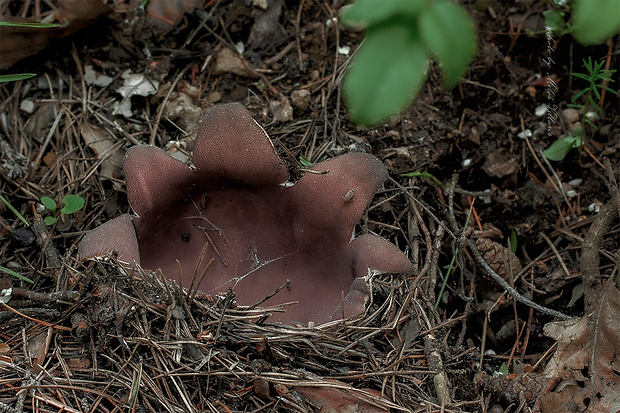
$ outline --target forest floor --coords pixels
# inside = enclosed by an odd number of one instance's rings
[[[550,2],[462,2],[476,24],[479,52],[459,86],[445,92],[439,68],[432,63],[425,86],[411,105],[385,123],[372,128],[353,125],[341,96],[341,81],[364,35],[337,23],[342,1],[201,1],[181,0],[151,1],[146,11],[139,0],[77,1],[0,1],[0,15],[66,23],[62,29],[1,29],[0,64],[6,73],[36,72],[34,79],[0,84],[0,195],[23,216],[28,226],[0,202],[0,268],[28,277],[33,283],[5,275],[0,316],[0,411],[156,411],[321,411],[325,412],[434,411],[510,412],[529,411],[620,411],[620,295],[617,288],[620,239],[616,218],[620,200],[616,180],[620,172],[620,101],[611,92],[604,95],[583,147],[572,149],[562,161],[549,161],[541,152],[580,127],[583,115],[569,105],[586,84],[572,74],[585,72],[583,60],[603,61],[608,68],[619,68],[619,37],[599,46],[582,47],[569,36],[546,36],[543,12],[553,7]],[[303,175],[305,166],[352,151],[372,153],[384,163],[391,177],[377,193],[356,232],[382,235],[406,253],[416,269],[411,275],[382,274],[373,279],[371,303],[363,316],[326,326],[294,327],[269,323],[227,297],[195,298],[146,268],[130,275],[113,260],[81,262],[76,249],[85,233],[122,214],[132,213],[121,166],[126,150],[141,143],[190,154],[201,119],[215,104],[240,101],[264,128],[294,178]],[[85,199],[85,207],[48,226],[41,220],[54,214],[39,203],[43,195],[58,202],[71,193]],[[490,269],[512,287],[508,290],[497,283]],[[607,86],[618,91],[618,81]]]

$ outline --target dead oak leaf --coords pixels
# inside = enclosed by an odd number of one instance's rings
[[[558,349],[546,368],[544,373],[547,378],[558,378],[572,384],[563,386],[552,393],[541,396],[540,403],[542,413],[549,413],[568,408],[572,411],[582,411],[586,408],[589,413],[606,412],[620,412],[620,292],[611,280],[606,284],[598,307],[592,315],[561,322],[548,323],[544,329],[545,334],[558,341]]]

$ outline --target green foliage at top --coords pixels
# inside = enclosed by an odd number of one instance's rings
[[[605,82],[615,82],[611,77],[617,70],[603,69],[604,61],[593,62],[590,56],[587,61],[584,58],[583,63],[588,73],[573,73],[573,76],[586,81],[588,85],[574,96],[571,101],[571,106],[579,109],[582,113],[581,122],[581,128],[577,130],[571,135],[559,139],[542,153],[549,159],[555,161],[562,161],[572,148],[580,148],[585,142],[586,125],[589,125],[596,130],[596,127],[586,115],[590,108],[594,109],[598,114],[603,114],[603,108],[596,102],[601,100],[601,92],[604,90],[617,96],[616,91],[604,85]],[[583,104],[574,104],[580,99],[586,102]]]
[[[560,9],[548,10],[544,12],[545,18],[545,24],[548,29],[556,35],[572,34],[576,41],[583,45],[590,45],[601,44],[620,31],[620,0],[576,0],[565,5]],[[572,16],[570,22],[566,23],[565,19],[568,15]]]
[[[41,197],[40,201],[45,207],[53,213],[53,216],[49,216],[44,219],[46,225],[50,226],[56,223],[58,218],[59,212],[68,215],[72,214],[78,211],[83,208],[85,204],[85,200],[81,196],[77,195],[67,195],[63,198],[62,202],[64,206],[58,212],[56,202],[52,198],[45,196]]]
[[[344,95],[354,122],[370,125],[378,123],[406,107],[415,96],[426,79],[428,62],[432,57],[442,66],[444,73],[444,83],[447,88],[454,87],[466,71],[477,50],[477,41],[472,21],[463,8],[449,0],[384,0],[379,2],[375,0],[358,0],[343,11],[342,19],[345,24],[366,27],[366,35],[344,80]]]
[[[620,31],[620,0],[581,0],[574,3],[573,37],[580,43],[584,45],[590,45],[603,43],[612,36]]]
[[[342,17],[347,25],[358,25],[366,27],[379,23],[393,16],[402,15],[402,14],[415,16],[423,8],[428,6],[429,0],[410,1],[396,0],[383,0],[379,3],[375,0],[357,0],[355,4],[345,10]]]

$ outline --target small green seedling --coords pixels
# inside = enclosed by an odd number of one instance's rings
[[[60,213],[67,215],[73,214],[83,208],[85,204],[85,200],[81,196],[77,195],[68,195],[63,198],[62,203],[65,205],[59,210],[57,209],[57,205],[55,201],[51,198],[46,196],[41,197],[40,201],[43,205],[53,213],[53,216],[49,216],[44,219],[44,222],[49,226],[53,225],[57,222],[59,214]]]
[[[434,182],[437,185],[442,188],[444,188],[444,186],[440,180],[433,175],[425,171],[424,172],[416,171],[415,171],[407,173],[401,174],[402,177],[420,177],[427,178]]]
[[[513,254],[516,254],[517,250],[517,235],[515,230],[513,229],[511,230],[510,243],[510,249]]]
[[[574,77],[585,80],[590,84],[579,92],[572,98],[570,107],[578,108],[582,113],[581,124],[581,128],[577,130],[571,135],[559,139],[542,153],[549,159],[555,161],[562,161],[572,148],[581,148],[585,142],[586,134],[586,125],[590,125],[592,128],[597,129],[596,127],[588,117],[588,110],[593,109],[601,115],[604,111],[597,102],[601,100],[601,92],[604,90],[617,96],[617,91],[605,86],[604,82],[615,82],[611,77],[617,70],[603,69],[604,61],[595,62],[589,57],[587,61],[583,58],[583,63],[588,73],[573,73]],[[575,104],[576,101],[581,98],[586,102],[583,104]]]
[[[312,166],[312,162],[306,157],[302,155],[300,155],[299,158],[299,162],[305,167],[310,167]]]

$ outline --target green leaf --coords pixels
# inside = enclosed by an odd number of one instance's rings
[[[51,28],[58,27],[62,26],[60,24],[52,23],[47,23],[25,22],[6,22],[2,21],[1,23],[0,21],[0,26],[21,27],[44,28]]]
[[[511,253],[516,254],[517,250],[517,235],[514,229],[511,230],[510,245]]]
[[[559,34],[563,33],[566,28],[564,21],[563,14],[555,10],[547,10],[543,12],[545,19],[545,25],[551,32],[555,34]]]
[[[568,137],[561,138],[557,140],[548,148],[543,152],[544,156],[548,159],[554,161],[559,161],[563,160],[568,153],[572,148],[579,147],[581,142],[578,136],[566,136]]]
[[[306,157],[300,154],[299,159],[300,162],[303,166],[308,167],[312,166],[312,162]]]
[[[429,0],[381,0],[380,2],[376,0],[357,0],[356,2],[344,8],[341,14],[341,20],[345,25],[356,26],[360,25],[369,26],[383,21],[391,17],[405,15],[414,16],[423,8],[429,4]]]
[[[44,221],[47,226],[51,226],[55,224],[57,222],[57,218],[52,216],[47,216],[49,217],[45,217]]]
[[[2,266],[0,266],[0,272],[3,272],[21,280],[31,283],[35,283],[32,280],[14,271]]]
[[[509,373],[509,369],[507,364],[505,363],[507,362],[503,362],[500,366],[500,367],[497,372],[505,376],[507,376]]]
[[[0,83],[10,82],[15,81],[27,79],[34,77],[37,74],[28,73],[24,73],[22,74],[2,75],[0,75]]]
[[[45,196],[42,196],[40,200],[43,205],[49,210],[53,212],[55,212],[57,207],[57,205],[55,201],[49,197]]]
[[[63,202],[64,206],[60,211],[64,214],[71,214],[83,208],[85,204],[85,200],[81,196],[77,195],[68,195],[63,198]]]
[[[415,171],[407,173],[401,174],[401,176],[406,177],[422,177],[427,178],[431,180],[436,184],[442,188],[444,187],[441,181],[433,175],[425,171],[423,172]]]
[[[590,81],[590,76],[585,74],[577,73],[576,73],[571,74],[575,77],[586,80]]]
[[[575,1],[573,14],[574,18],[573,22],[574,30],[572,34],[578,42],[584,45],[590,45],[602,43],[620,31],[620,0],[581,0]]]
[[[30,226],[30,225],[26,219],[1,195],[0,196],[0,200],[20,219],[26,226]]]
[[[344,80],[344,93],[353,121],[368,125],[379,123],[406,107],[417,93],[425,80],[428,60],[428,54],[418,35],[415,21],[393,17],[384,24],[371,27],[368,31],[364,42],[360,47]]]
[[[423,40],[436,56],[444,71],[444,82],[447,89],[455,86],[460,78],[466,73],[470,61],[475,57],[477,48],[477,40],[472,20],[463,8],[449,1],[435,1],[431,6],[423,10],[419,18],[420,34]]]

